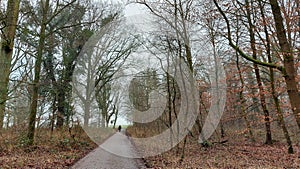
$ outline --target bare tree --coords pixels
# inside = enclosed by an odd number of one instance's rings
[[[14,44],[15,36],[16,32],[19,13],[19,10],[20,0],[8,0],[7,5],[6,13],[4,15],[1,11],[0,13],[1,21],[1,34],[0,55],[0,73],[1,71],[0,78],[0,129],[2,129],[3,125],[6,103],[8,96],[8,90],[9,78],[11,70],[11,66]]]
[[[79,58],[77,66],[74,73],[78,75],[78,77],[74,77],[73,81],[75,86],[74,91],[77,99],[84,108],[84,115],[83,113],[84,125],[87,128],[92,115],[91,112],[90,107],[96,103],[96,97],[102,97],[99,91],[103,91],[105,86],[113,79],[115,74],[119,71],[121,67],[131,53],[137,47],[136,38],[130,34],[127,27],[123,23],[121,19],[117,17],[111,16],[112,18],[102,27],[100,31],[93,35],[85,47],[80,58]],[[82,79],[80,75],[84,75],[84,79]]]
[[[276,31],[277,36],[275,37],[278,39],[281,52],[283,59],[283,65],[262,61],[249,55],[245,52],[233,41],[232,36],[232,30],[230,21],[222,8],[217,0],[213,0],[218,10],[221,14],[225,21],[227,29],[227,37],[230,46],[234,49],[244,58],[258,65],[264,66],[276,69],[280,71],[285,79],[286,87],[293,113],[297,122],[299,129],[300,127],[300,97],[297,85],[296,74],[295,64],[294,59],[294,54],[292,50],[291,44],[289,43],[283,21],[283,18],[281,13],[281,9],[277,0],[270,0],[270,6],[272,10],[272,14],[274,19],[274,23]]]

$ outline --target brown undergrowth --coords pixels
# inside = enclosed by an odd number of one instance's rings
[[[36,134],[35,141],[34,145],[30,146],[27,145],[26,133],[24,127],[17,128],[15,127],[2,131],[0,135],[0,168],[68,168],[74,164],[78,160],[98,146],[90,140],[81,127],[75,127],[71,129],[67,128],[56,130],[52,132],[47,128],[37,129]]]
[[[276,143],[272,146],[264,145],[259,143],[253,144],[255,143],[247,144],[243,143],[239,144],[235,143],[217,144],[212,146],[208,148],[203,148],[198,142],[190,140],[185,149],[185,156],[184,160],[180,163],[180,157],[177,150],[173,149],[161,155],[150,157],[145,159],[146,164],[150,168],[200,168],[207,169],[205,168],[226,169],[237,169],[246,168],[269,169],[282,168],[296,169],[300,168],[300,155],[299,153],[300,149],[298,145],[293,148],[298,152],[291,155],[286,152],[286,148],[284,144]]]
[[[198,139],[197,136],[188,135],[187,143],[185,149],[184,158],[181,162],[182,148],[183,144],[182,142],[168,152],[152,157],[143,158],[148,168],[156,168],[171,169],[176,168],[181,169],[196,168],[230,169],[250,168],[259,169],[273,169],[280,168],[296,169],[300,168],[300,145],[298,140],[294,138],[294,154],[288,154],[287,147],[284,142],[284,139],[277,137],[273,145],[265,145],[263,142],[263,137],[259,137],[260,130],[258,133],[256,142],[252,142],[247,139],[244,134],[228,133],[225,143],[216,137],[212,137],[210,140],[211,144],[209,147],[204,147],[198,143]],[[153,136],[153,131],[149,130],[145,133],[141,130],[134,128],[129,128],[128,133],[131,137],[138,137],[147,136],[148,133]]]

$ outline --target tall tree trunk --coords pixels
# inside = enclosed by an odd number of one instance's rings
[[[108,111],[106,106],[104,106],[101,113],[102,117],[101,118],[101,127],[104,128],[105,128],[106,124],[106,120],[108,112]]]
[[[40,77],[41,67],[43,52],[45,46],[46,32],[47,18],[49,7],[49,0],[46,0],[43,7],[43,14],[41,24],[39,42],[36,60],[35,62],[33,87],[33,91],[30,108],[29,123],[27,136],[28,138],[28,144],[31,145],[33,144],[34,140],[35,126],[37,110],[38,99],[39,83]]]
[[[294,152],[291,139],[287,128],[285,123],[284,118],[282,111],[280,107],[280,103],[276,93],[275,84],[274,72],[273,68],[269,68],[270,75],[271,89],[272,96],[274,101],[277,112],[278,122],[279,120],[280,126],[281,126],[286,140],[288,147],[288,153],[290,154],[294,153]],[[266,38],[266,47],[268,59],[269,64],[270,63],[272,63],[271,51],[271,47],[268,30],[267,29],[267,24],[263,7],[261,3],[261,1],[259,1],[259,5],[261,14],[262,16],[264,28],[264,30]]]
[[[213,51],[214,64],[215,70],[214,74],[215,78],[214,80],[216,87],[215,85],[217,92],[217,99],[218,97],[217,106],[217,114],[219,114],[221,113],[220,106],[220,95],[219,91],[220,87],[218,77],[219,79],[219,68],[217,55],[216,38],[216,34],[214,30],[213,24],[209,19],[207,20],[209,27],[209,35],[210,41],[212,45]],[[225,133],[224,126],[222,120],[220,122],[221,139],[225,137]]]
[[[50,121],[51,133],[51,137],[52,135],[54,130],[55,118],[55,113],[57,109],[56,106],[56,97],[54,96],[52,103],[52,115],[50,117]]]
[[[118,114],[119,110],[117,108],[115,112],[115,117],[113,121],[113,129],[115,129],[117,120],[118,118]]]
[[[170,130],[170,142],[172,148],[173,146],[173,138],[172,140],[173,136],[172,122],[172,96],[170,84],[170,75],[168,74],[166,74],[167,81],[167,85],[168,99],[168,111],[169,123],[168,125],[170,126],[168,126]],[[168,60],[168,66],[169,66],[169,62]],[[176,108],[174,107],[173,107],[174,110]],[[168,57],[167,61],[168,59],[169,60],[169,56]]]
[[[300,128],[300,94],[298,90],[296,76],[296,72],[294,59],[294,55],[290,44],[289,44],[283,22],[283,18],[281,14],[281,10],[279,4],[276,0],[269,0],[271,7],[273,18],[274,18],[277,37],[279,44],[283,57],[283,66],[276,64],[271,64],[267,62],[263,62],[253,58],[249,56],[245,53],[237,46],[236,46],[232,40],[231,34],[230,23],[224,12],[221,8],[216,0],[212,0],[221,14],[225,20],[227,28],[228,41],[230,46],[241,54],[241,56],[250,61],[260,65],[275,68],[281,71],[285,79],[286,87],[294,117],[295,117],[299,130]]]
[[[294,60],[294,57],[291,46],[288,41],[287,38],[286,31],[284,27],[283,20],[280,7],[277,1],[278,0],[269,0],[271,7],[275,23],[275,25],[277,36],[281,50],[284,60],[284,68],[283,73],[285,80],[286,85],[289,98],[292,110],[299,128],[300,130],[300,94],[298,90],[296,78],[296,72]]]
[[[248,118],[245,106],[245,102],[244,96],[245,82],[243,78],[242,71],[240,65],[239,54],[236,50],[235,56],[236,54],[236,64],[240,81],[241,83],[239,94],[239,101],[241,105],[241,115],[244,120],[245,121],[247,130],[250,136],[250,140],[253,142],[255,142],[255,138],[253,134],[252,128],[251,127],[251,123],[249,119]],[[239,43],[239,39],[238,32],[237,30],[236,39],[237,44]],[[239,22],[237,22],[237,27],[239,27]],[[253,93],[256,91],[252,90],[250,91]],[[257,101],[253,101],[254,105],[256,102]],[[257,108],[257,113],[259,109]]]
[[[86,100],[84,104],[85,109],[84,110],[84,127],[88,127],[89,126],[90,114],[90,101],[88,100]]]
[[[271,129],[270,116],[269,112],[267,108],[266,102],[266,98],[264,92],[265,92],[262,82],[258,65],[255,62],[254,65],[254,69],[258,86],[259,88],[259,92],[261,105],[264,113],[265,119],[266,135],[266,139],[265,143],[268,144],[272,144],[272,138]],[[254,26],[252,22],[251,16],[250,5],[248,0],[245,0],[246,6],[247,18],[249,25],[250,41],[251,45],[252,53],[253,58],[257,60],[257,53],[255,36],[254,31]]]
[[[11,64],[13,51],[15,35],[16,31],[19,12],[19,10],[20,0],[8,0],[7,4],[6,17],[4,21],[5,23],[5,27],[3,30],[3,34],[1,35],[0,54],[0,86],[0,130],[2,129],[4,121],[5,110],[7,97],[8,97],[8,89],[9,79],[11,68]]]
[[[167,72],[166,75],[167,85],[168,99],[168,103],[167,107],[168,113],[168,120],[169,124],[167,124],[170,130],[170,144],[172,148],[173,146],[173,140],[174,132],[172,128],[172,105],[174,98],[172,101],[171,87],[170,76]],[[166,60],[167,60],[167,71],[171,70],[170,69],[170,58],[172,50],[171,42],[168,40],[167,39],[168,48],[169,48]],[[175,111],[176,111],[174,106],[173,109]],[[174,92],[175,94],[175,89]]]
[[[239,99],[241,106],[241,114],[242,118],[244,118],[246,125],[247,130],[250,136],[251,141],[254,142],[255,142],[255,140],[251,126],[251,124],[247,116],[247,114],[245,108],[245,101],[243,91],[244,93],[245,84],[242,74],[240,66],[238,53],[236,53],[236,63],[238,71],[239,77],[241,84],[240,90],[239,93]]]
[[[186,18],[184,17],[186,16],[188,11],[184,10],[182,4],[186,2],[184,2],[180,0],[178,0],[178,2],[175,0],[174,3],[175,6],[174,7],[175,12],[174,13],[175,21],[176,26],[175,27],[177,34],[177,36],[178,40],[182,39],[183,38],[184,43],[184,47],[186,58],[187,63],[191,73],[193,73],[194,72],[192,58],[191,48],[190,43],[190,39],[187,30]],[[184,143],[182,149],[181,155],[180,162],[182,162],[185,156],[185,148],[188,137],[186,135],[184,138]],[[179,21],[183,25],[178,26],[176,23]],[[182,55],[181,53],[178,55],[180,59]],[[180,17],[180,19],[178,20],[178,14]],[[179,42],[178,44],[180,47],[180,41],[177,42]],[[179,33],[179,30],[180,31],[182,32]],[[178,36],[180,34],[182,35],[180,36]],[[182,28],[179,27],[182,26]],[[181,49],[180,50],[181,52]],[[185,117],[186,119],[186,116]]]
[[[280,107],[280,103],[278,98],[276,94],[275,84],[274,75],[274,71],[272,70],[270,70],[271,85],[272,95],[275,105],[277,113],[278,120],[281,127],[288,146],[288,152],[289,154],[293,154],[294,152],[291,137],[290,139],[290,135],[285,123],[284,118],[284,116]],[[272,69],[271,67],[270,69]]]
[[[61,82],[61,85],[56,86],[58,87],[57,91],[58,93],[58,97],[57,102],[58,100],[57,110],[57,114],[56,118],[57,118],[56,126],[57,128],[61,128],[64,124],[65,109],[66,105],[65,100],[65,92],[66,88],[62,84]]]

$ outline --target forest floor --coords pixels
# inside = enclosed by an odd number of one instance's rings
[[[152,157],[144,158],[144,162],[147,168],[175,168],[196,168],[216,168],[220,169],[249,168],[257,168],[275,169],[277,168],[296,169],[300,168],[300,146],[299,135],[295,134],[293,138],[295,154],[288,154],[286,145],[282,137],[275,138],[277,141],[272,145],[265,145],[263,142],[263,137],[258,137],[255,143],[249,141],[242,135],[235,135],[233,134],[226,137],[227,143],[218,143],[219,139],[212,139],[213,145],[206,147],[202,147],[197,138],[189,136],[186,145],[183,159],[181,162],[182,148],[182,143],[171,150],[160,155]],[[90,140],[88,136],[83,131],[79,129],[68,131],[68,129],[51,132],[47,129],[38,129],[36,132],[35,144],[32,146],[26,146],[26,134],[23,127],[18,129],[9,129],[0,133],[0,168],[69,168],[92,151],[99,147]],[[108,137],[115,133],[107,133],[108,135],[103,137]],[[134,133],[129,134],[134,135]]]
[[[83,132],[81,128],[71,130],[67,129],[55,130],[51,133],[50,129],[38,129],[36,132],[35,141],[34,145],[30,146],[27,145],[26,135],[25,128],[13,128],[0,132],[0,169],[13,168],[57,168],[69,168],[77,161],[82,158],[91,151],[97,147],[97,145],[89,139],[89,137]]]
[[[153,157],[146,158],[145,160],[147,167],[152,168],[176,168],[195,169],[201,168],[205,169],[209,168],[218,169],[239,169],[243,168],[260,169],[284,169],[300,169],[300,145],[294,145],[295,154],[287,154],[287,147],[283,144],[279,143],[275,143],[272,145],[265,145],[261,143],[234,143],[216,144],[210,147],[206,148],[203,147],[196,141],[189,140],[187,144],[185,150],[185,156],[181,163],[180,161],[180,157],[183,149],[178,148],[178,152],[176,148],[161,155]]]
[[[239,169],[243,168],[252,169],[300,169],[300,134],[294,134],[293,141],[294,154],[288,154],[287,148],[284,137],[280,136],[279,132],[274,132],[274,143],[271,145],[264,144],[264,132],[260,130],[256,130],[256,142],[251,142],[245,134],[228,133],[226,137],[222,139],[214,135],[209,141],[213,144],[205,148],[200,144],[199,144],[197,136],[188,136],[185,148],[184,149],[184,158],[181,160],[183,149],[183,142],[182,142],[169,151],[157,156],[144,158],[144,162],[148,168],[161,169],[215,169]],[[139,137],[137,132],[136,134],[131,128],[129,132],[132,137]]]

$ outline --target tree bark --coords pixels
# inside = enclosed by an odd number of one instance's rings
[[[241,114],[242,118],[244,118],[246,125],[247,130],[250,136],[251,141],[254,142],[255,142],[255,140],[251,126],[251,124],[248,118],[245,108],[245,101],[243,91],[244,93],[245,84],[242,74],[240,66],[238,53],[236,53],[236,64],[238,71],[239,77],[241,84],[239,94],[239,99],[241,106]]]
[[[300,96],[297,85],[296,76],[296,72],[293,53],[292,51],[291,44],[289,44],[283,22],[283,18],[282,16],[280,7],[277,1],[278,0],[269,0],[271,7],[275,23],[275,25],[277,36],[281,50],[284,60],[284,65],[283,76],[284,76],[288,94],[290,100],[291,108],[295,117],[297,124],[300,130]]]
[[[56,126],[57,128],[61,128],[64,124],[65,109],[66,105],[65,98],[65,90],[67,90],[63,84],[60,85],[62,86],[57,86],[58,97],[57,102],[58,100],[57,111],[58,111],[57,113],[56,120],[57,118]]]
[[[43,52],[45,45],[46,33],[47,17],[49,9],[49,0],[46,0],[43,9],[43,14],[41,24],[39,42],[36,60],[35,62],[33,87],[33,91],[30,108],[29,123],[27,136],[28,138],[28,144],[31,145],[33,144],[34,140],[35,126],[37,110],[38,98],[39,84],[41,69],[42,60]]]
[[[115,117],[113,121],[113,129],[115,129],[117,120],[118,118],[118,114],[119,110],[117,108],[115,112]]]
[[[271,129],[270,116],[266,103],[266,98],[264,93],[265,91],[263,86],[262,83],[260,72],[258,65],[255,63],[253,63],[255,73],[257,82],[259,89],[259,93],[261,105],[264,113],[264,118],[266,130],[266,138],[265,143],[268,144],[272,144],[272,138]],[[248,0],[245,0],[246,5],[247,21],[248,19],[250,37],[250,41],[252,52],[252,57],[257,60],[257,53],[255,36],[254,31],[254,26],[252,22],[250,7],[250,4]]]
[[[269,68],[270,75],[271,91],[274,102],[276,107],[278,120],[283,131],[288,147],[288,152],[289,154],[293,154],[294,152],[291,139],[287,128],[285,123],[284,118],[282,111],[280,107],[280,103],[276,93],[275,84],[274,72],[273,68]],[[267,29],[267,24],[263,7],[261,3],[261,1],[259,1],[259,3],[260,10],[262,17],[264,26],[264,30],[266,38],[266,47],[268,59],[269,64],[270,63],[272,63],[271,51],[271,47],[268,30]]]
[[[3,33],[1,36],[0,53],[0,104],[0,130],[2,129],[4,121],[6,103],[8,96],[8,89],[9,79],[11,68],[11,64],[13,51],[15,35],[16,31],[19,12],[19,10],[20,0],[8,0],[7,4],[7,8],[6,17],[4,20],[5,26],[3,30],[2,29]]]
[[[259,65],[264,66],[271,68],[275,68],[282,72],[285,79],[286,86],[292,110],[296,120],[299,130],[300,128],[300,97],[299,92],[297,86],[296,75],[296,71],[294,63],[294,57],[291,48],[290,44],[288,42],[286,33],[283,22],[283,18],[281,14],[281,10],[277,0],[269,0],[271,7],[275,23],[276,32],[279,43],[283,57],[284,61],[283,60],[284,66],[272,63],[264,62],[258,60],[251,57],[242,51],[232,40],[231,34],[230,23],[227,17],[224,12],[221,8],[216,0],[212,0],[221,14],[225,20],[227,28],[227,33],[229,44],[232,48],[239,52],[240,55],[244,58]]]

